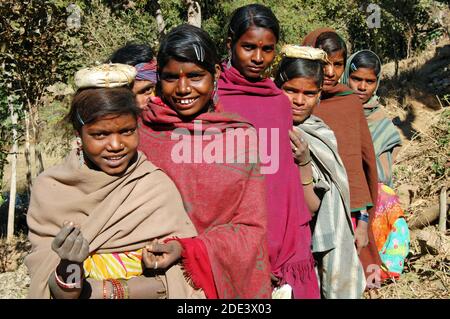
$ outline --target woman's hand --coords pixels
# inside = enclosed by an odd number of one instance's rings
[[[280,281],[281,280],[272,273],[270,273],[271,281],[273,287],[279,287]]]
[[[144,247],[142,259],[144,264],[146,268],[151,269],[167,269],[181,257],[182,251],[182,247],[180,243],[176,240],[172,240],[166,243],[160,243],[155,239],[151,244]]]
[[[82,234],[78,226],[75,226],[73,222],[65,222],[63,226],[52,242],[52,248],[58,255],[62,261],[67,261],[71,263],[75,263],[79,264],[83,263],[85,259],[89,256],[89,244]]]
[[[360,220],[358,220],[357,226],[355,230],[355,242],[358,254],[359,255],[362,249],[368,245],[369,244],[368,229],[368,223],[364,221]]]
[[[310,158],[310,153],[308,144],[303,138],[301,133],[295,130],[291,130],[290,129],[289,134],[291,141],[291,145],[293,152],[295,161],[297,164],[306,163]]]

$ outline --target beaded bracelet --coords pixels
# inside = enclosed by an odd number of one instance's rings
[[[121,284],[118,280],[114,279],[110,279],[111,283],[112,283],[114,288],[114,292],[115,298],[113,299],[123,299],[123,288]]]
[[[107,299],[107,295],[106,297],[107,294],[106,285],[107,280],[103,280],[103,299]]]
[[[112,299],[125,299],[125,290],[123,284],[122,286],[122,282],[116,279],[107,279],[112,283],[113,287],[113,295],[114,295]]]
[[[125,280],[119,279],[119,281],[123,289],[123,299],[129,299],[130,297],[129,292],[129,288],[127,280]]]

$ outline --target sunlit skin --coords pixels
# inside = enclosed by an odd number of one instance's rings
[[[294,127],[302,123],[311,116],[314,108],[318,104],[320,97],[321,89],[313,78],[305,77],[297,77],[289,80],[284,83],[281,88],[290,100],[291,104]],[[308,144],[300,132],[290,129],[289,134],[291,141],[291,145],[296,163],[307,163],[304,165],[299,165],[299,169],[301,173],[302,183],[311,179],[313,175],[311,165],[308,161],[311,157]],[[303,185],[305,200],[309,210],[313,214],[317,211],[320,206],[321,201],[315,193],[313,184]]]
[[[331,90],[335,86],[337,85],[344,71],[345,67],[344,50],[341,50],[328,55],[328,60],[331,62],[324,66],[324,75],[323,90],[325,93]]]
[[[352,72],[349,77],[348,82],[348,86],[355,91],[356,94],[359,98],[363,104],[368,102],[374,93],[377,87],[377,77],[373,69],[367,68],[358,68],[357,70]]]
[[[135,158],[137,152],[138,140],[137,121],[132,114],[120,115],[107,115],[100,118],[96,122],[85,124],[82,128],[80,133],[85,158],[89,166],[101,170],[109,175],[119,175],[125,172],[129,165]]]
[[[132,92],[136,95],[136,101],[139,108],[144,109],[147,107],[148,102],[154,91],[155,85],[154,83],[148,80],[135,80],[132,88]]]
[[[297,77],[289,80],[282,85],[282,89],[289,99],[291,103],[294,126],[302,123],[312,114],[314,107],[318,104],[320,96],[321,88],[318,87],[314,79],[310,78],[301,77]]]
[[[216,64],[216,71],[214,77],[211,73],[194,63],[186,62],[180,62],[172,58],[164,67],[161,73],[161,92],[163,100],[182,117],[190,118],[207,111],[211,101],[214,88],[214,82],[220,75],[220,66]]]
[[[232,64],[246,79],[253,81],[261,79],[261,74],[266,70],[275,58],[275,48],[277,40],[274,34],[270,29],[252,26],[246,31],[232,47],[231,38],[228,38],[227,43],[228,49],[232,50]]]

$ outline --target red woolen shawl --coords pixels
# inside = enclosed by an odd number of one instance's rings
[[[271,293],[270,282],[270,269],[267,251],[266,230],[267,216],[264,198],[265,194],[264,178],[259,171],[259,164],[239,163],[174,163],[171,156],[172,148],[180,141],[171,139],[172,132],[178,128],[185,128],[191,135],[184,136],[189,140],[193,139],[194,121],[183,121],[176,112],[166,105],[158,98],[153,98],[149,104],[149,109],[143,113],[143,122],[140,128],[140,150],[146,154],[150,161],[165,171],[168,176],[172,178],[181,193],[185,207],[199,234],[194,240],[190,239],[182,240],[185,268],[195,284],[204,289],[208,298],[270,298]],[[227,128],[251,128],[250,124],[244,122],[234,115],[221,113],[217,108],[216,112],[199,114],[194,120],[202,122],[202,133],[209,128],[218,128],[218,134],[225,140],[227,135],[223,134]],[[204,262],[209,259],[217,295],[210,291],[211,284],[208,269]],[[202,141],[203,148],[210,141]],[[202,247],[207,249],[206,259]]]
[[[265,128],[270,132],[271,129],[277,129],[279,133],[278,139],[272,139],[271,133],[265,142],[269,150],[278,145],[279,167],[277,173],[265,175],[267,191],[266,199],[268,210],[268,240],[270,260],[272,273],[281,278],[282,283],[288,283],[292,286],[295,298],[319,298],[317,279],[314,272],[314,263],[311,251],[311,235],[309,225],[311,216],[304,199],[303,189],[300,183],[300,172],[293,158],[288,132],[292,127],[292,113],[289,100],[279,88],[269,79],[251,82],[244,78],[235,67],[224,68],[218,84],[220,100],[226,112],[234,112],[248,120],[259,130]]]

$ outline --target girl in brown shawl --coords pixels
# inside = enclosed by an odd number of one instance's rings
[[[324,121],[334,132],[337,140],[339,152],[348,175],[350,190],[350,204],[355,230],[355,240],[358,251],[366,276],[368,288],[379,284],[381,262],[377,250],[371,228],[374,215],[374,210],[377,199],[377,173],[374,149],[369,129],[363,111],[363,106],[351,89],[344,85],[338,83],[344,71],[347,55],[347,49],[344,41],[335,31],[329,28],[315,30],[307,35],[302,44],[323,49],[327,54],[330,62],[324,67],[324,74],[323,91],[321,95],[321,102],[312,113]]]
[[[138,140],[137,119],[139,113],[133,93],[127,87],[105,88],[134,79],[134,67],[105,65],[83,73],[82,77],[75,77],[75,82],[89,87],[88,82],[97,81],[94,85],[102,88],[85,88],[78,90],[73,100],[68,118],[76,131],[78,148],[70,153],[63,163],[47,170],[37,178],[33,187],[27,218],[32,251],[25,261],[31,276],[29,298],[102,298],[107,299],[168,297],[173,298],[202,297],[203,293],[194,290],[186,281],[179,265],[170,266],[177,260],[177,254],[172,254],[173,258],[159,267],[167,267],[167,271],[154,272],[144,276],[141,264],[142,249],[147,241],[154,238],[163,239],[169,236],[190,237],[196,235],[195,229],[184,210],[180,195],[172,181],[160,170],[148,161],[144,155],[137,151]],[[147,267],[152,256],[144,253],[144,262]]]

